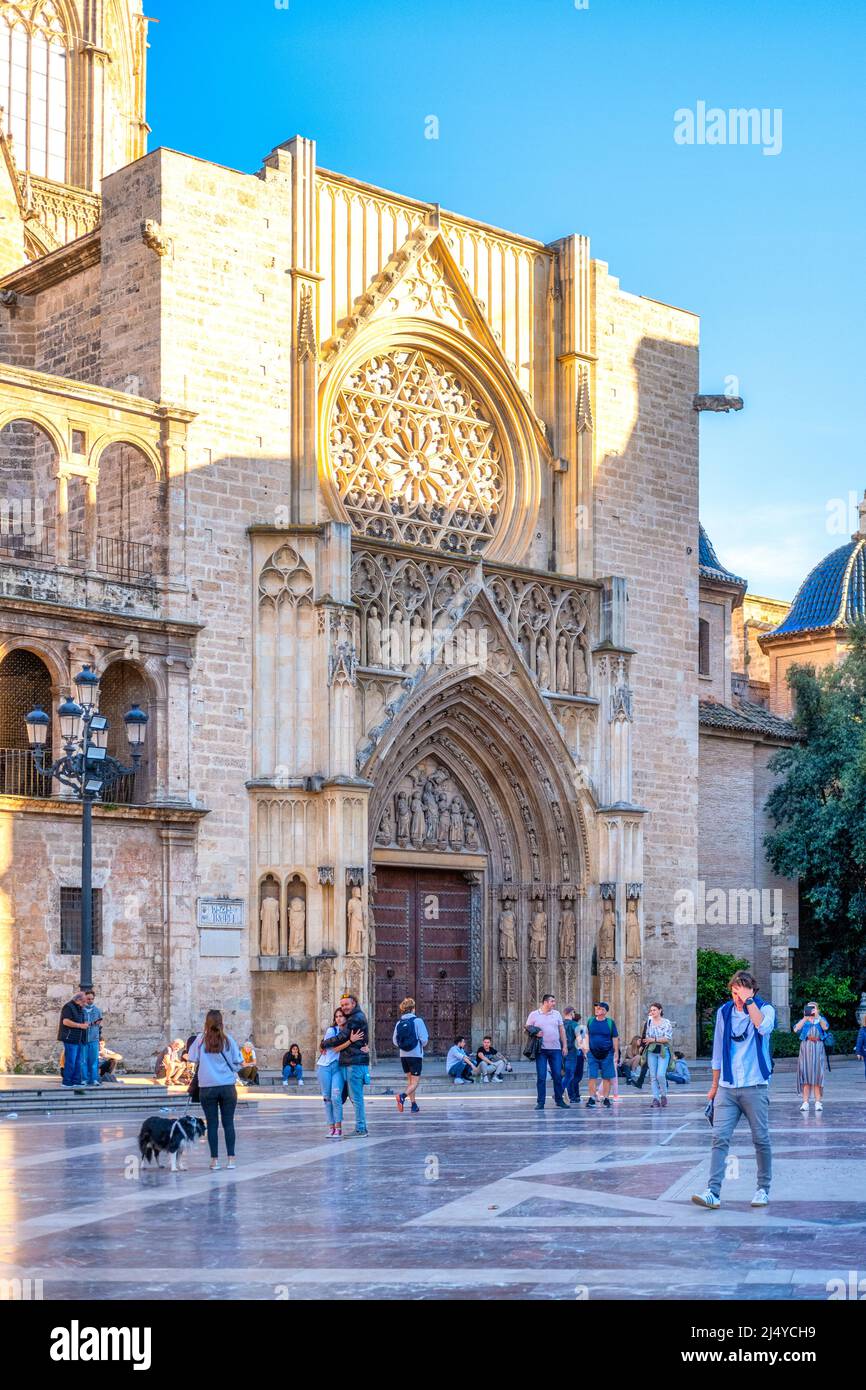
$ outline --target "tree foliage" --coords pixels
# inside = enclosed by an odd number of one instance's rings
[[[850,649],[842,662],[817,671],[809,665],[795,666],[788,672],[788,683],[794,697],[794,724],[800,736],[798,743],[775,754],[769,767],[780,779],[767,800],[767,810],[775,828],[764,839],[768,862],[779,875],[798,879],[816,926],[815,948],[823,966],[841,974],[863,975],[866,938],[866,626],[851,628]]]
[[[697,957],[696,1005],[700,1024],[729,997],[729,980],[736,971],[749,968],[749,962],[745,959],[711,949],[698,949]]]

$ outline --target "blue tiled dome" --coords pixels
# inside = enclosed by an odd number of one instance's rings
[[[866,559],[864,553],[866,538],[858,534],[853,539],[829,554],[812,570],[798,590],[788,615],[777,628],[766,634],[767,639],[826,629],[843,628],[866,618]]]
[[[736,576],[722,565],[708,536],[702,525],[699,526],[699,568],[702,576],[711,580],[738,585],[745,589],[746,581],[740,577]]]

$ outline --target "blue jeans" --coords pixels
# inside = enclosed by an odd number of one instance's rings
[[[580,1082],[583,1076],[584,1066],[584,1054],[579,1048],[568,1052],[564,1061],[563,1088],[568,1093],[570,1101],[578,1103],[580,1099]]]
[[[86,1046],[82,1044],[64,1044],[64,1063],[62,1077],[63,1085],[75,1085],[80,1084],[82,1077],[83,1054]]]
[[[316,1070],[329,1124],[341,1124],[343,1106],[342,1095],[344,1079],[338,1058],[326,1065],[317,1066]]]
[[[563,1071],[563,1059],[561,1049],[541,1049],[536,1060],[537,1092],[537,1102],[540,1106],[544,1106],[546,1099],[546,1084],[547,1070],[549,1065],[553,1081],[554,1099],[557,1104],[562,1103],[563,1085],[562,1079]]]
[[[93,1042],[87,1042],[82,1045],[82,1062],[83,1080],[85,1084],[95,1084],[99,1079],[99,1045],[98,1040]]]
[[[365,1067],[361,1065],[355,1065],[342,1068],[349,1091],[349,1095],[354,1107],[356,1122],[356,1131],[365,1132],[367,1128],[364,1099],[364,1079]]]
[[[301,1064],[287,1064],[283,1069],[282,1076],[284,1081],[296,1077],[299,1081],[303,1079],[303,1068]]]
[[[667,1094],[667,1071],[669,1056],[667,1048],[663,1048],[658,1052],[648,1053],[649,1072],[651,1080],[653,1097],[659,1099]]]

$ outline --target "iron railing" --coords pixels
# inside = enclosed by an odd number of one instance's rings
[[[29,749],[0,748],[0,794],[23,797],[44,799],[52,796],[52,780],[39,772]],[[50,749],[47,755],[50,761]]]

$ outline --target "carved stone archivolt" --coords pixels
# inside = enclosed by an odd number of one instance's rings
[[[494,534],[505,487],[501,448],[495,423],[467,380],[442,360],[418,349],[398,349],[369,358],[345,377],[331,418],[330,458],[339,493],[358,534],[463,554],[480,554]]]

